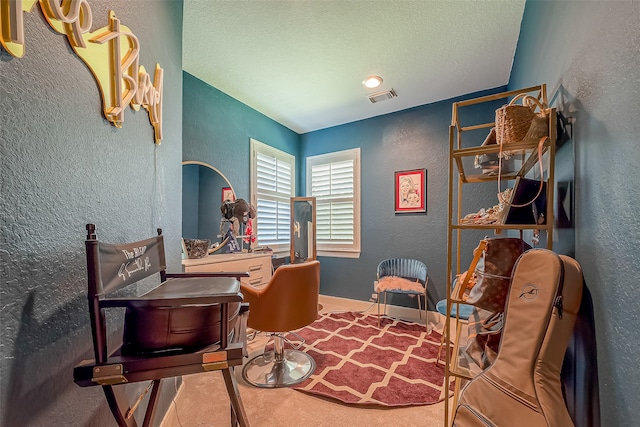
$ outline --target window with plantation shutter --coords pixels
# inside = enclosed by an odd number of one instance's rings
[[[316,198],[316,228],[317,250],[320,255],[329,256],[358,257],[360,252],[360,149],[352,149],[307,158],[306,179],[307,188],[306,195]]]
[[[271,247],[275,251],[288,251],[290,239],[290,199],[295,193],[295,157],[251,138],[251,196],[252,204],[257,208],[257,216],[255,224],[258,245]]]

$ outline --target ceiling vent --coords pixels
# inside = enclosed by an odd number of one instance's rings
[[[376,103],[396,97],[397,95],[393,88],[392,90],[381,92],[376,93],[369,95],[368,96],[368,100],[369,99],[371,103]]]

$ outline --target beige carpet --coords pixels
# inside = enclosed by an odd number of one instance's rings
[[[335,402],[287,388],[275,389],[263,389],[250,386],[242,380],[240,366],[235,370],[241,395],[251,426],[256,427],[287,426],[296,427],[336,427],[345,426],[362,427],[381,426],[408,427],[443,426],[444,402],[431,405],[396,408],[362,408]],[[175,400],[162,423],[162,427],[225,427],[230,425],[230,414],[229,403],[222,376],[219,372],[211,372],[183,377],[183,383]],[[359,310],[370,308],[369,312],[376,312],[376,307],[370,304],[354,301],[322,298],[323,312],[346,310]],[[250,357],[261,352],[266,342],[266,337],[260,335],[249,344]],[[168,380],[164,387],[170,386],[172,380]]]

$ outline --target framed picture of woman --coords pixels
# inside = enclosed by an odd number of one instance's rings
[[[417,169],[413,170],[395,172],[395,213],[426,213],[426,200],[427,196],[426,191],[426,169]]]

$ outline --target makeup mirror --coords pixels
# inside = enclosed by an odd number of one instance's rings
[[[316,259],[316,197],[292,197],[290,200],[291,224],[291,237],[290,262],[294,264]]]

